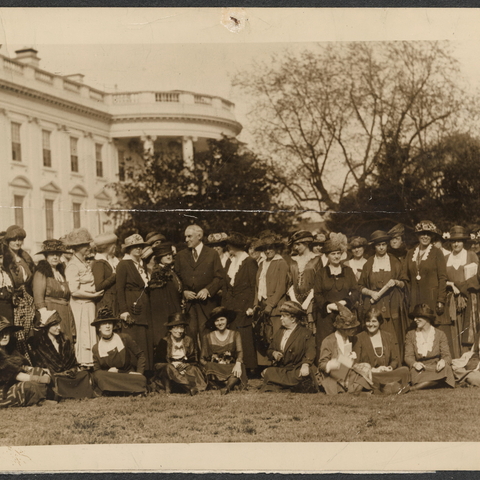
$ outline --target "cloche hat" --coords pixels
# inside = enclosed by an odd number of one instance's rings
[[[90,234],[86,228],[81,227],[74,230],[67,234],[65,240],[65,244],[68,246],[75,246],[88,244],[89,245],[93,240]]]
[[[6,241],[16,238],[20,238],[24,239],[26,236],[26,231],[21,227],[17,225],[12,225],[7,228],[4,238],[5,242]]]
[[[126,249],[134,246],[143,247],[147,245],[144,241],[140,234],[133,234],[126,238],[125,237],[124,244],[123,243],[121,247],[123,253]]]
[[[185,314],[181,313],[175,313],[168,316],[168,320],[164,325],[169,328],[176,326],[183,325],[189,325],[189,322]]]
[[[464,227],[456,225],[451,228],[449,234],[450,234],[448,239],[450,242],[458,240],[461,241],[469,240],[471,238],[470,237],[467,233],[466,229]]]
[[[384,242],[388,242],[391,238],[391,236],[389,236],[387,232],[380,230],[376,230],[371,234],[370,241],[370,245]]]
[[[255,247],[255,250],[262,251],[266,250],[269,248],[283,248],[284,244],[282,240],[278,235],[272,234],[270,235],[264,236],[259,239],[258,242]]]

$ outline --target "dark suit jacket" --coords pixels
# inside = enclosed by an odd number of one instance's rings
[[[117,277],[116,277],[118,309],[119,314],[129,312],[137,325],[148,325],[149,321],[149,303],[148,294],[145,289],[145,284],[133,261],[131,260],[121,260],[117,267]],[[135,314],[133,308],[135,301],[141,313]]]
[[[221,287],[224,279],[224,273],[220,258],[217,252],[204,244],[201,253],[196,262],[193,259],[192,252],[188,248],[178,252],[175,261],[175,271],[180,278],[185,289],[196,293],[205,288],[209,291],[211,298],[215,295]]]
[[[280,361],[277,366],[293,369],[305,363],[309,365],[312,365],[315,359],[316,353],[315,340],[311,331],[305,327],[297,325],[286,342],[285,349],[283,352],[283,357]],[[266,355],[271,359],[273,359],[273,351],[282,351],[280,346],[285,329],[281,328],[274,336]]]
[[[255,305],[258,305],[258,289],[260,274],[264,268],[268,268],[266,275],[266,288],[267,294],[266,305],[272,309],[271,315],[276,316],[280,315],[279,309],[285,300],[288,282],[288,275],[289,267],[285,260],[281,259],[282,260],[273,260],[270,262],[263,262],[258,269],[256,278],[255,299]]]

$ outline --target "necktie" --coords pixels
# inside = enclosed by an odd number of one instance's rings
[[[192,248],[192,253],[194,261],[196,262],[198,259],[198,254],[195,248],[193,250]]]

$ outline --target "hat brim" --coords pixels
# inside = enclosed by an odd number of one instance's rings
[[[450,241],[448,242],[461,241],[465,241],[470,240],[470,236],[458,236],[456,237],[450,237],[447,239],[446,240]]]
[[[53,254],[57,253],[60,254],[71,253],[66,250],[43,250],[41,251],[36,253],[36,255],[42,254],[45,256],[49,254]]]
[[[215,322],[218,318],[222,318],[223,317],[227,319],[227,326],[231,324],[235,319],[237,315],[236,316],[236,312],[232,311],[227,311],[217,315],[212,318],[209,318],[205,324],[205,327],[211,330],[215,330]]]
[[[373,245],[377,243],[388,242],[391,240],[391,237],[387,235],[387,236],[380,237],[370,241],[369,244],[369,245]]]
[[[276,243],[261,244],[255,247],[254,250],[259,251],[264,251],[268,249],[280,249],[284,248],[284,243],[282,242],[274,242]]]
[[[333,323],[333,327],[337,329],[345,330],[349,330],[357,328],[360,326],[360,322],[357,320],[355,324],[349,327],[341,326],[338,325],[336,321]]]
[[[110,318],[95,319],[92,323],[91,321],[91,326],[95,326],[100,325],[100,324],[109,322],[110,323],[117,323],[122,320],[120,318],[112,317]]]
[[[423,318],[428,320],[431,322],[435,321],[436,319],[436,315],[434,314],[431,315],[427,314],[418,314],[414,312],[412,312],[408,314],[408,317],[413,320],[416,318]]]
[[[126,245],[127,244],[122,244],[121,249],[123,253],[126,249],[133,247],[141,247],[150,246],[149,244],[144,242],[139,242],[141,243],[137,243]]]
[[[176,326],[182,326],[180,325],[188,326],[189,324],[189,322],[185,320],[186,321],[177,321],[170,323],[168,323],[168,322],[164,324],[165,327],[170,328]]]
[[[5,331],[17,332],[18,331],[24,330],[24,327],[16,325],[9,325],[0,330],[0,334]]]

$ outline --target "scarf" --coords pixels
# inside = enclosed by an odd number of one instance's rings
[[[230,279],[230,282],[231,286],[234,286],[236,274],[237,274],[240,267],[244,260],[249,257],[248,253],[242,251],[234,254],[231,258],[231,263],[228,271],[228,275]]]

